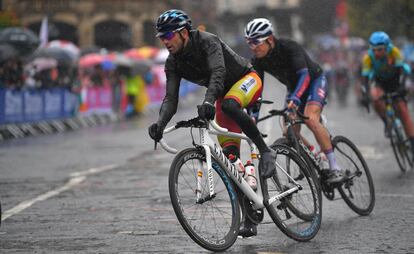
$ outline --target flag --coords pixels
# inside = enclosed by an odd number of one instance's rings
[[[42,21],[39,35],[40,41],[40,46],[38,47],[45,47],[45,46],[48,42],[48,17],[46,16],[44,17],[43,17]]]

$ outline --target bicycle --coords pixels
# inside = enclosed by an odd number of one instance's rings
[[[317,234],[321,223],[321,194],[315,173],[307,169],[304,163],[293,149],[283,145],[274,146],[277,156],[277,172],[272,178],[262,179],[256,172],[257,190],[252,189],[228,158],[224,154],[220,146],[213,140],[212,135],[226,135],[232,137],[240,138],[249,144],[251,161],[256,165],[259,158],[258,151],[254,143],[244,134],[230,132],[213,121],[204,121],[197,117],[186,121],[181,121],[172,126],[165,129],[164,134],[170,133],[180,128],[191,128],[192,147],[184,149],[176,155],[171,165],[169,175],[169,190],[171,202],[178,221],[191,239],[204,248],[213,251],[224,251],[233,245],[237,238],[240,225],[240,199],[246,207],[247,216],[259,224],[263,221],[265,207],[273,221],[282,232],[291,238],[298,241],[309,241]],[[176,154],[177,150],[169,146],[163,138],[159,142],[165,151]],[[196,143],[192,131],[193,127],[199,129],[199,144]],[[297,175],[287,174],[285,161],[290,163],[289,168],[294,168]]]
[[[348,206],[356,213],[363,216],[368,215],[372,212],[375,202],[374,184],[368,167],[362,155],[354,143],[346,137],[338,135],[334,137],[330,134],[332,144],[335,152],[336,158],[340,166],[345,169],[346,179],[342,184],[330,184],[326,182],[330,169],[322,167],[322,159],[311,151],[297,135],[293,129],[293,125],[304,124],[307,117],[296,111],[297,118],[293,119],[289,117],[287,108],[280,110],[270,110],[268,115],[258,119],[258,123],[274,116],[281,116],[285,119],[286,129],[286,137],[279,138],[272,145],[277,146],[283,144],[293,148],[300,156],[307,165],[317,173],[321,191],[322,191],[328,200],[335,200],[335,190],[336,188]]]
[[[385,101],[385,112],[386,126],[386,130],[389,135],[390,140],[393,151],[400,169],[402,172],[406,172],[408,168],[413,168],[413,160],[414,160],[410,141],[407,137],[403,128],[400,117],[396,114],[395,109],[394,100],[401,97],[400,93],[396,92],[386,93],[380,98]]]

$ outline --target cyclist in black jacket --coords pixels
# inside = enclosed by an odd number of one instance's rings
[[[330,139],[329,134],[320,122],[320,116],[323,108],[326,103],[327,89],[327,81],[320,66],[310,59],[304,48],[294,41],[288,39],[276,38],[273,33],[272,25],[269,20],[262,18],[257,18],[249,22],[245,29],[245,37],[248,44],[254,55],[252,60],[252,64],[263,80],[265,71],[276,78],[287,87],[288,93],[286,99],[288,109],[297,109],[310,118],[304,122],[313,133],[318,143],[328,159],[331,172],[327,181],[331,183],[339,183],[345,179],[344,173],[337,163]]]
[[[183,78],[208,88],[203,103],[198,106],[198,113],[201,118],[211,121],[215,116],[218,124],[234,132],[244,132],[257,146],[261,156],[259,168],[262,177],[271,177],[275,171],[276,153],[266,145],[255,123],[243,109],[254,104],[262,92],[262,81],[252,67],[248,60],[238,55],[215,35],[209,33],[191,29],[191,21],[187,14],[180,10],[169,10],[160,15],[156,24],[157,36],[169,51],[169,55],[166,61],[165,68],[167,81],[166,88],[166,94],[160,109],[158,121],[149,127],[149,134],[154,141],[159,141],[162,137],[164,129],[175,113],[177,109],[180,81]],[[219,141],[226,155],[232,154],[238,156],[240,155],[240,140],[223,137],[219,137]],[[252,235],[257,234],[256,228],[249,230]]]

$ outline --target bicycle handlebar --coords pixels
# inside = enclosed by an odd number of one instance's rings
[[[258,119],[257,122],[257,123],[261,121],[265,120],[274,116],[281,116],[288,117],[288,109],[287,107],[281,110],[275,110],[277,109],[270,110],[268,115]],[[300,112],[298,111],[294,111],[299,117],[301,119],[297,120],[293,120],[297,123],[305,122],[303,121],[309,119],[310,118],[304,115]]]
[[[229,132],[228,129],[219,126],[215,121],[216,120],[211,120],[207,122],[198,117],[185,121],[182,121],[178,122],[173,126],[166,128],[163,133],[166,134],[174,131],[180,128],[187,128],[191,127],[200,128],[208,128],[209,124],[214,129],[219,132],[224,134]],[[162,148],[166,151],[170,153],[175,154],[179,151],[178,150],[168,145],[164,138],[162,138],[159,142]]]

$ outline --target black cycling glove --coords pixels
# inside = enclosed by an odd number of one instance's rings
[[[215,109],[214,105],[208,102],[205,102],[201,105],[199,105],[197,106],[198,110],[198,114],[201,119],[209,120],[213,120],[215,116]]]
[[[156,123],[155,123],[148,127],[149,136],[153,139],[153,140],[157,142],[161,139],[162,139],[163,135],[163,128],[162,128]]]

